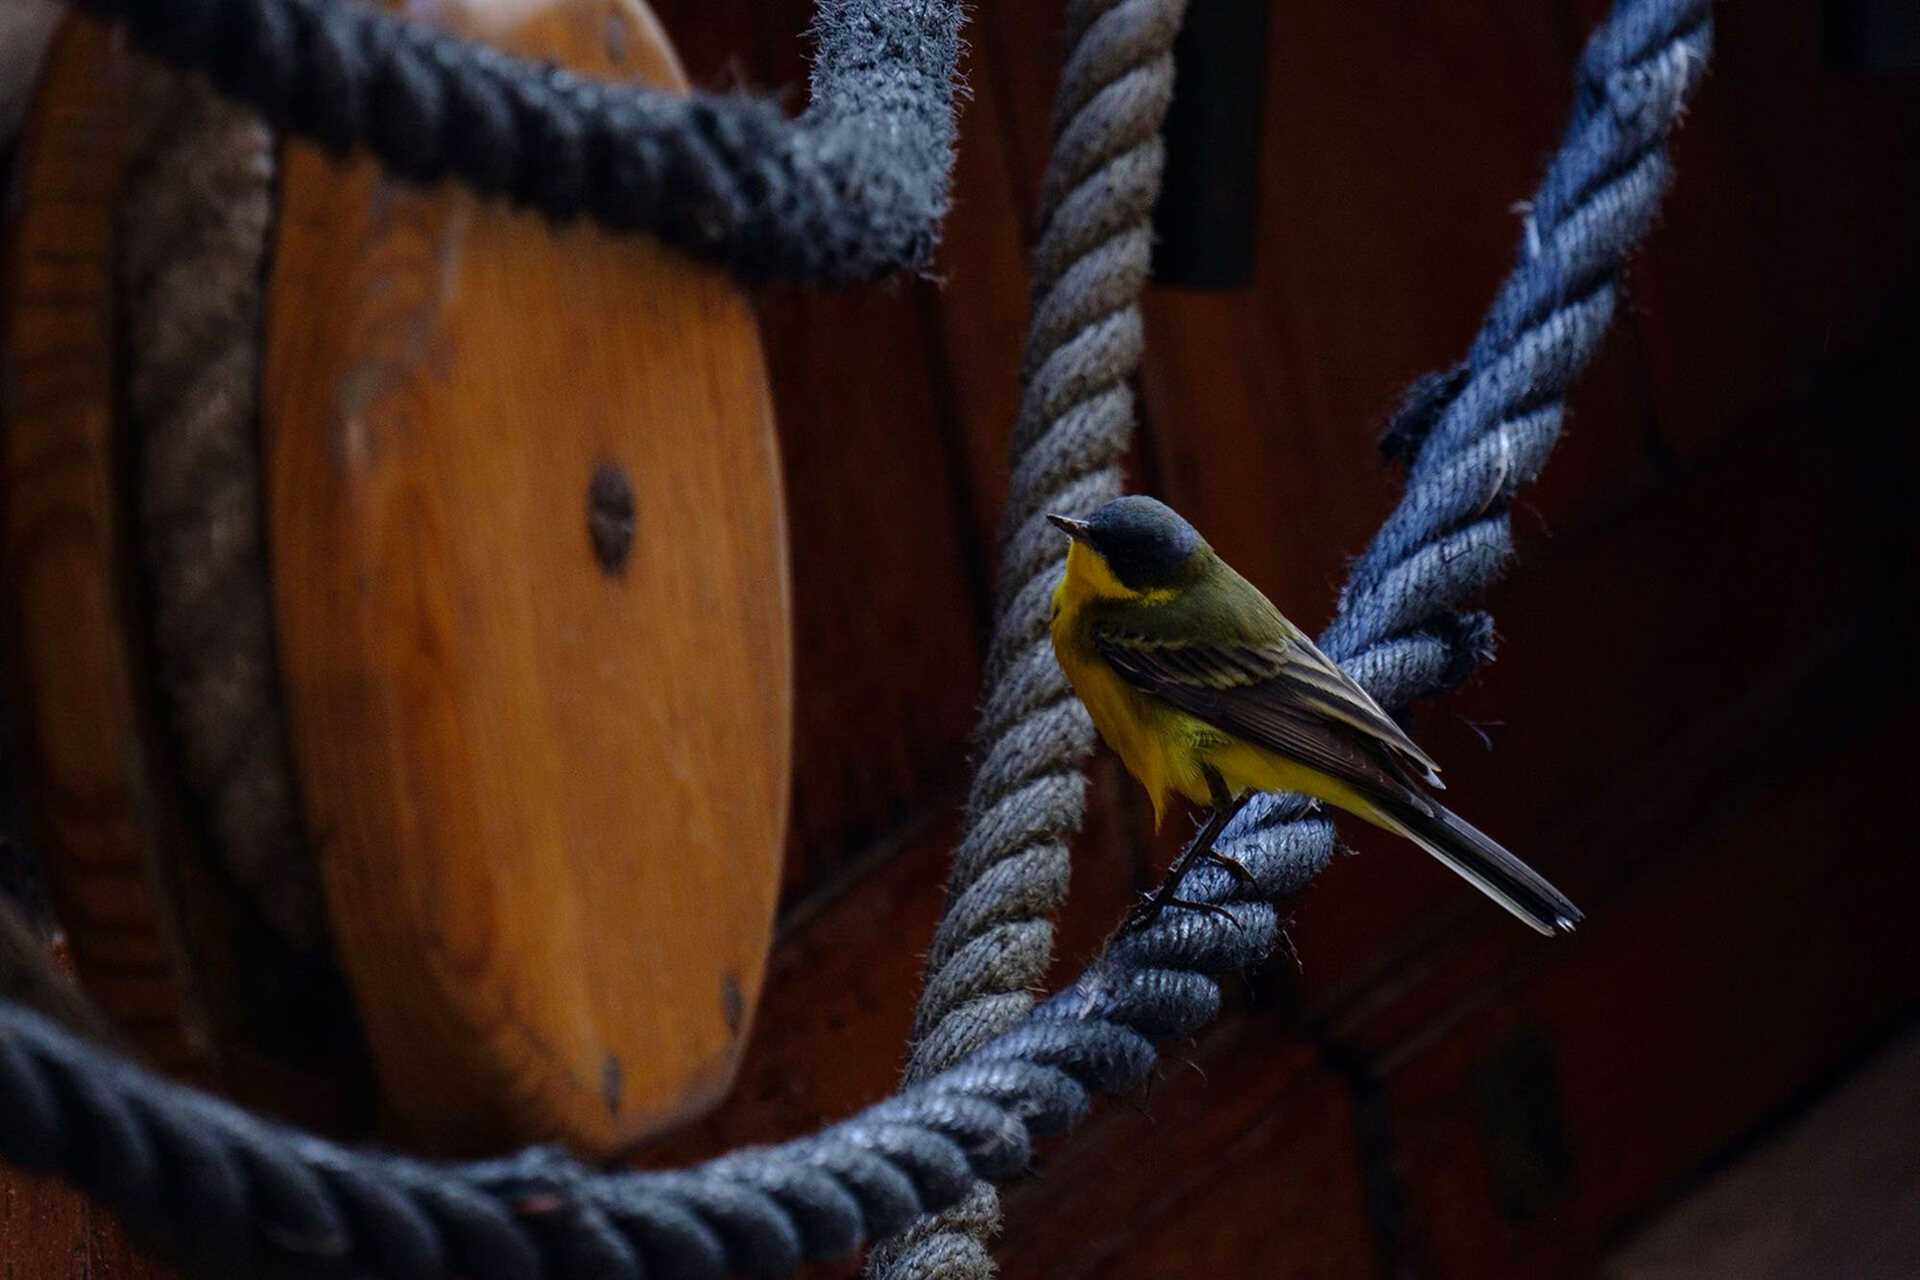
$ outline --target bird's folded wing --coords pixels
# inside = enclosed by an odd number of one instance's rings
[[[1185,641],[1102,627],[1093,634],[1098,651],[1123,680],[1230,734],[1367,789],[1400,796],[1409,790],[1403,768],[1432,777],[1433,763],[1368,696],[1304,638],[1270,643]]]
[[[1400,727],[1369,694],[1303,635],[1287,645],[1284,668],[1278,677],[1296,683],[1303,698],[1317,711],[1347,723],[1378,740],[1423,773],[1428,784],[1440,786],[1438,765]]]

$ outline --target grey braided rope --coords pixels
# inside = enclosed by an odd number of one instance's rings
[[[1067,842],[1083,821],[1087,780],[1079,766],[1092,747],[1093,726],[1051,654],[1047,597],[1064,564],[1064,542],[1043,516],[1050,511],[1085,516],[1121,491],[1120,461],[1135,431],[1134,379],[1144,350],[1139,300],[1151,267],[1150,221],[1165,161],[1161,133],[1173,88],[1172,48],[1186,0],[1075,0],[1066,10],[1065,57],[1054,109],[1053,144],[1042,184],[1039,237],[1032,251],[1032,303],[1020,408],[1010,439],[1010,484],[1002,528],[995,626],[990,643],[964,834],[955,851],[944,912],[930,948],[904,1080],[911,1085],[945,1069],[1028,1014],[1053,956],[1054,917],[1067,891],[1070,863]],[[896,1243],[874,1251],[867,1272],[877,1280],[988,1280],[995,1267],[984,1242],[999,1229],[998,1193],[983,1182],[954,1211],[917,1224]]]
[[[131,67],[128,158],[116,210],[115,257],[125,342],[127,435],[137,453],[139,543],[152,584],[154,661],[188,786],[205,804],[212,845],[274,927],[298,945],[317,946],[325,930],[319,871],[306,839],[279,690],[256,428],[263,279],[274,206],[274,138],[254,115],[221,99],[201,80],[138,58]]]
[[[1219,1010],[1216,974],[1260,961],[1279,936],[1272,898],[1300,891],[1332,854],[1332,825],[1294,797],[1272,797],[1231,832],[1233,851],[1259,881],[1252,891],[1216,866],[1195,867],[1180,884],[1180,897],[1220,905],[1230,919],[1172,908],[1150,928],[1118,936],[1074,983],[957,1063],[844,1122],[780,1146],[743,1150],[683,1171],[602,1173],[538,1148],[505,1160],[448,1166],[347,1149],[257,1118],[108,1055],[16,1005],[0,1006],[0,1156],[32,1169],[62,1172],[134,1225],[233,1275],[294,1268],[311,1275],[427,1280],[623,1280],[787,1275],[804,1259],[838,1256],[961,1200],[979,1179],[1007,1177],[1026,1168],[1033,1137],[1071,1125],[1089,1106],[1089,1091],[1133,1088],[1153,1067],[1152,1037],[1192,1034]],[[1486,620],[1455,612],[1498,573],[1510,542],[1505,504],[1544,461],[1568,385],[1593,354],[1610,313],[1624,259],[1648,228],[1669,178],[1664,142],[1705,62],[1710,40],[1708,0],[1621,0],[1584,55],[1573,121],[1535,202],[1525,248],[1465,365],[1417,388],[1396,437],[1416,452],[1406,496],[1357,568],[1328,639],[1359,681],[1389,707],[1448,686],[1485,653]]]

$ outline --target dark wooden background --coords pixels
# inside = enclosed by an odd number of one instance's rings
[[[1460,695],[1418,713],[1417,734],[1448,766],[1451,798],[1566,886],[1591,919],[1574,941],[1543,943],[1422,857],[1368,832],[1296,907],[1298,954],[1233,991],[1230,1015],[1194,1043],[1172,1047],[1150,1096],[1112,1101],[1010,1193],[1000,1253],[1009,1277],[1536,1275],[1586,1270],[1613,1240],[1913,1014],[1920,975],[1910,916],[1920,870],[1902,820],[1913,588],[1911,379],[1920,361],[1920,73],[1866,75],[1833,65],[1818,4],[1754,0],[1721,9],[1717,60],[1679,141],[1668,214],[1633,268],[1621,321],[1573,403],[1563,446],[1516,516],[1522,559],[1493,599],[1503,657]],[[882,1095],[893,1080],[954,825],[979,659],[1026,291],[1022,255],[1046,144],[1059,6],[985,2],[976,14],[956,202],[936,286],[765,301],[788,465],[798,625],[799,738],[785,927],[747,1066],[726,1110],[659,1152],[679,1158],[797,1133]],[[1375,433],[1408,380],[1461,354],[1517,243],[1516,217],[1563,125],[1573,60],[1601,2],[1476,5],[1275,3],[1269,13],[1257,280],[1242,291],[1154,291],[1133,483],[1172,501],[1304,625],[1325,620],[1343,571],[1397,491],[1374,451]],[[1138,793],[1103,760],[1077,860],[1058,973],[1077,967],[1162,856]],[[797,85],[805,3],[664,6],[698,79]]]
[[[1621,320],[1572,405],[1565,442],[1516,515],[1521,559],[1494,597],[1502,658],[1462,693],[1418,712],[1416,734],[1447,766],[1453,802],[1566,887],[1590,918],[1573,941],[1542,942],[1424,858],[1367,832],[1296,906],[1292,962],[1230,986],[1229,1014],[1194,1042],[1170,1046],[1151,1092],[1109,1102],[1010,1191],[1000,1252],[1007,1276],[1531,1276],[1586,1272],[1608,1246],[1914,1018],[1920,984],[1912,917],[1920,874],[1910,827],[1914,374],[1920,346],[1920,73],[1851,72],[1829,57],[1818,3],[1751,0],[1720,10],[1717,60],[1675,149],[1680,177],[1661,225],[1633,267]],[[972,82],[941,279],[830,296],[772,291],[762,305],[786,457],[797,625],[798,726],[792,827],[778,951],[743,1074],[723,1110],[647,1154],[664,1162],[794,1135],[883,1096],[894,1083],[960,802],[1027,288],[1023,262],[1057,62],[1058,5],[984,0],[970,24]],[[1570,68],[1600,0],[1503,0],[1483,6],[1349,0],[1271,8],[1256,282],[1241,291],[1153,291],[1134,485],[1173,501],[1303,625],[1324,622],[1343,571],[1397,491],[1373,443],[1409,379],[1458,358],[1516,246],[1517,217],[1565,118]],[[677,0],[657,5],[699,83],[803,92],[807,0]],[[1079,965],[1165,855],[1138,793],[1102,758],[1062,935],[1061,976]],[[120,1243],[63,1199],[9,1183],[0,1193],[0,1277],[136,1275]]]

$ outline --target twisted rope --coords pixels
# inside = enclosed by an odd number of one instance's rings
[[[125,427],[137,456],[139,543],[152,584],[154,660],[186,781],[205,806],[211,843],[274,928],[299,947],[324,946],[325,917],[319,871],[301,819],[275,653],[257,426],[257,388],[264,271],[273,219],[275,171],[272,134],[251,114],[226,102],[200,81],[140,58],[131,67],[128,158],[115,213],[115,254],[125,345]]]
[[[1230,830],[1231,849],[1257,879],[1258,897],[1216,866],[1195,867],[1180,884],[1180,897],[1220,905],[1230,920],[1172,908],[1150,928],[1118,937],[1072,985],[960,1060],[847,1121],[781,1146],[744,1150],[683,1171],[601,1173],[543,1148],[500,1161],[448,1166],[347,1149],[260,1119],[105,1054],[17,1005],[0,1009],[0,1156],[32,1169],[62,1172],[135,1225],[230,1274],[296,1267],[311,1275],[500,1280],[787,1275],[804,1259],[837,1256],[961,1200],[977,1182],[1025,1169],[1033,1137],[1062,1129],[1085,1113],[1091,1091],[1134,1088],[1153,1067],[1152,1038],[1194,1033],[1218,1011],[1216,974],[1260,961],[1279,936],[1272,898],[1297,893],[1332,855],[1332,826],[1294,797],[1270,797]],[[1485,654],[1486,620],[1457,610],[1498,572],[1511,544],[1505,509],[1515,487],[1544,464],[1570,380],[1592,356],[1612,307],[1622,261],[1648,227],[1669,175],[1663,145],[1705,63],[1710,37],[1708,0],[1622,0],[1585,51],[1573,122],[1536,200],[1521,258],[1462,368],[1418,387],[1393,437],[1414,453],[1407,495],[1358,566],[1327,640],[1356,678],[1389,707],[1447,686]]]
[[[339,155],[364,146],[398,177],[424,183],[452,179],[563,221],[585,216],[617,231],[644,232],[729,267],[745,277],[845,283],[927,265],[948,205],[954,138],[953,102],[962,10],[959,0],[819,0],[811,107],[791,122],[770,103],[742,96],[676,94],[590,80],[547,64],[520,59],[345,0],[78,0],[97,15],[122,20],[144,48],[182,68],[204,71],[222,91],[254,108],[274,127],[306,136]]]
[[[944,1070],[1027,1015],[1052,959],[1055,916],[1068,888],[1068,843],[1084,816],[1086,780],[1080,765],[1094,743],[1091,721],[1052,655],[1048,634],[1049,594],[1064,567],[1065,543],[1044,517],[1050,510],[1084,517],[1121,491],[1120,461],[1136,428],[1133,380],[1144,350],[1139,298],[1151,268],[1150,220],[1165,163],[1161,131],[1172,94],[1173,48],[1186,0],[1076,0],[1066,9],[1066,58],[1056,96],[1050,157],[1042,182],[1039,237],[1032,251],[1032,303],[1020,409],[1011,435],[1009,495],[1003,517],[996,603],[963,837],[955,850],[944,912],[931,945],[904,1078],[911,1085]],[[874,1280],[988,1280],[995,1268],[984,1242],[999,1229],[998,1193],[982,1183],[954,1211],[917,1224],[898,1241],[875,1251],[867,1271]]]
[[[1416,382],[1385,436],[1387,453],[1411,459],[1404,495],[1351,570],[1321,647],[1389,709],[1455,686],[1492,655],[1491,616],[1462,607],[1497,579],[1512,554],[1511,503],[1520,486],[1536,478],[1559,438],[1568,390],[1593,357],[1612,319],[1626,259],[1650,229],[1672,176],[1666,143],[1709,59],[1712,29],[1710,0],[1618,0],[1607,21],[1591,36],[1576,71],[1575,99],[1568,127],[1527,212],[1519,255],[1461,365]],[[1295,820],[1289,799],[1263,796],[1248,805],[1222,836],[1232,853],[1284,835]]]

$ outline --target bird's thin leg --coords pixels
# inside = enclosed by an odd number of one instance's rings
[[[1205,767],[1204,774],[1209,786],[1215,814],[1225,812],[1226,817],[1214,834],[1215,839],[1251,797],[1252,792],[1245,792],[1236,800],[1232,796],[1220,774],[1211,767]],[[1226,869],[1244,886],[1257,891],[1260,887],[1258,880],[1239,860],[1218,852],[1213,846],[1213,840],[1208,840],[1201,848],[1198,860],[1212,863]]]
[[[1127,928],[1138,929],[1150,925],[1167,906],[1178,906],[1214,914],[1232,920],[1232,914],[1219,905],[1179,899],[1175,895],[1182,878],[1196,861],[1212,860],[1231,865],[1232,869],[1251,882],[1252,875],[1238,862],[1213,852],[1212,844],[1252,794],[1247,792],[1237,799],[1227,797],[1225,785],[1210,768],[1206,774],[1216,802],[1206,822],[1173,863],[1158,890],[1132,913]]]

